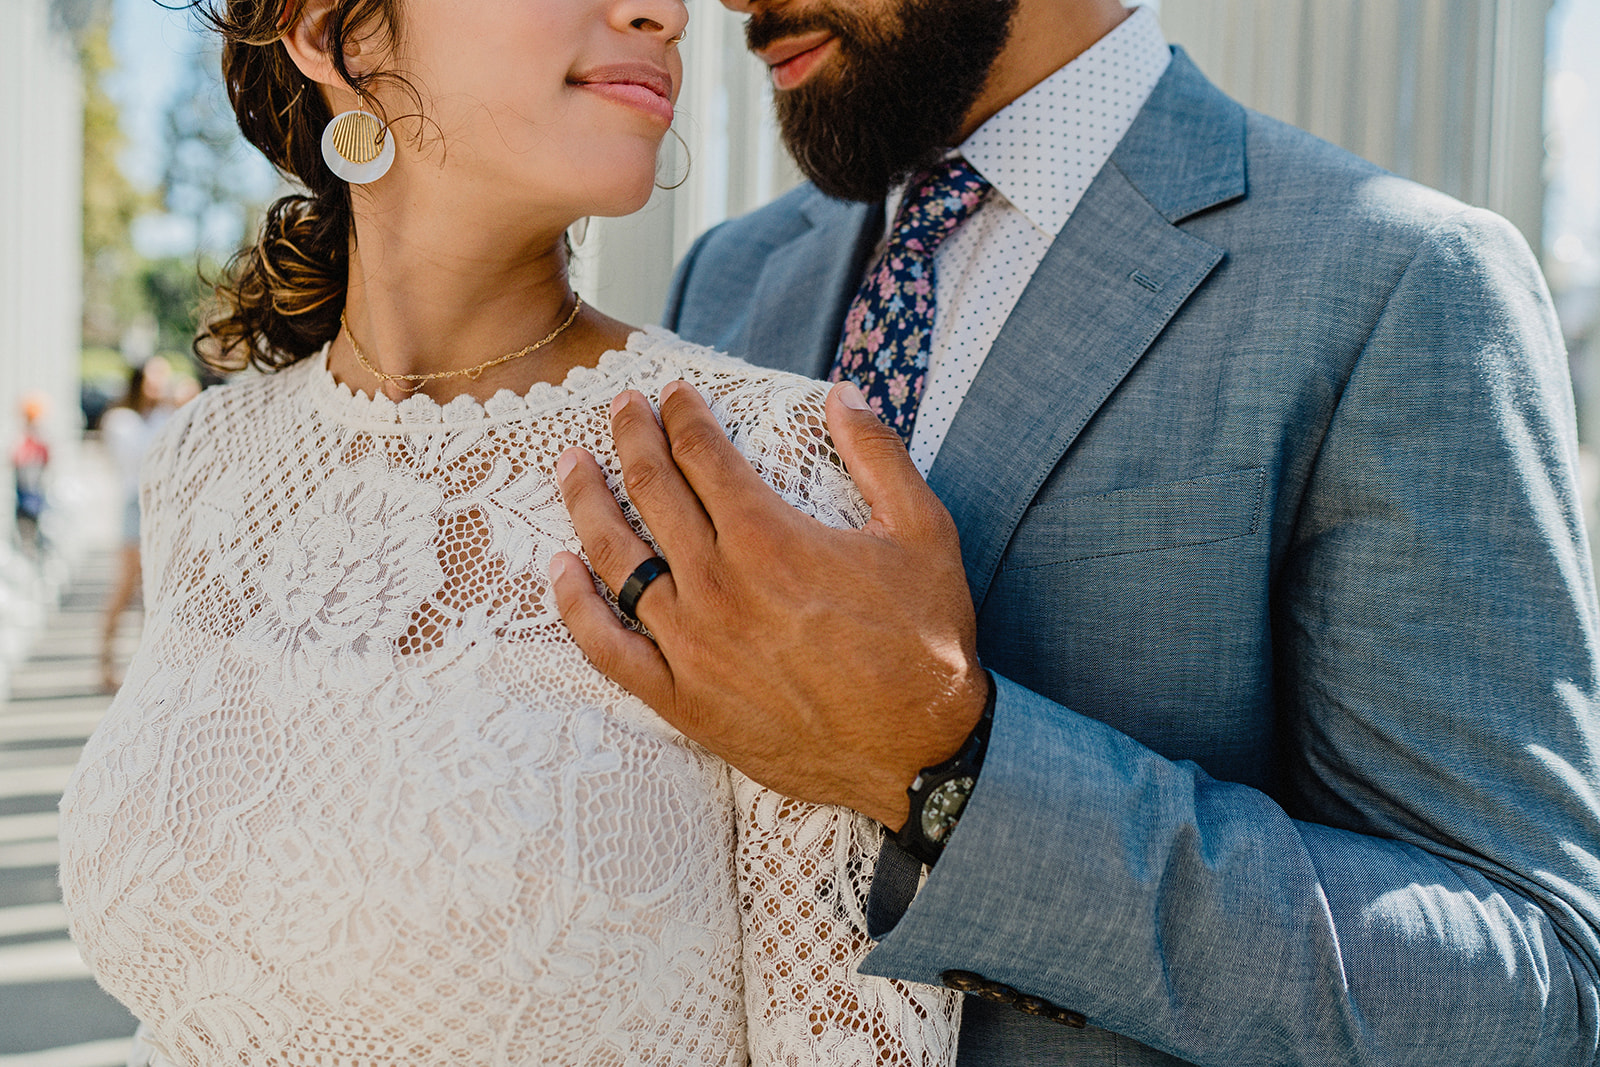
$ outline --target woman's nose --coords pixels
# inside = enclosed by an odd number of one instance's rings
[[[669,40],[680,37],[688,22],[688,9],[685,0],[625,0],[618,7],[618,20],[635,30],[643,31]]]

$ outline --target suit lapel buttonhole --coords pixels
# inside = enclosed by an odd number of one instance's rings
[[[1159,293],[1163,287],[1160,283],[1142,271],[1136,269],[1129,276],[1132,281],[1152,293]]]

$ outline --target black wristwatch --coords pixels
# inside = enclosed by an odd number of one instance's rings
[[[926,865],[932,866],[940,856],[974,789],[977,776],[987,750],[996,701],[996,687],[992,676],[987,676],[989,686],[986,704],[978,722],[958,752],[947,761],[921,770],[907,791],[910,801],[910,814],[905,824],[895,835],[897,841],[906,852]]]

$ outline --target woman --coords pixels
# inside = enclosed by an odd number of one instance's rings
[[[161,356],[155,356],[130,371],[125,398],[101,417],[101,435],[106,451],[116,466],[120,496],[121,536],[117,579],[106,605],[101,637],[100,664],[102,689],[111,694],[119,685],[115,669],[115,644],[122,615],[131,604],[141,578],[139,473],[143,458],[155,434],[163,427],[172,410],[167,394],[172,368]]]
[[[741,781],[588,666],[558,619],[546,582],[550,557],[576,545],[552,472],[563,450],[582,445],[613,470],[608,403],[627,387],[652,395],[677,378],[698,386],[779,490],[829,524],[864,521],[864,508],[818,428],[825,386],[756,370],[654,330],[633,331],[581,304],[567,286],[564,231],[581,216],[630,212],[646,201],[680,77],[681,0],[407,0],[229,0],[211,16],[225,37],[225,77],[244,134],[311,193],[275,204],[256,247],[239,258],[205,342],[215,362],[251,362],[275,372],[205,394],[176,415],[146,460],[144,552],[151,594],[143,644],[62,800],[62,879],[74,936],[100,982],[136,1013],[158,1064],[536,1064],[951,1063],[956,1008],[948,993],[860,977],[862,880],[871,867],[877,829],[848,813],[796,804]]]

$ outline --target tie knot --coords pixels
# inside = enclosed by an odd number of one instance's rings
[[[956,155],[914,179],[899,207],[889,245],[932,256],[945,239],[982,204],[990,186],[966,160]]]

